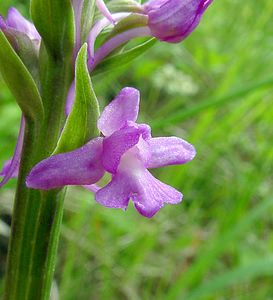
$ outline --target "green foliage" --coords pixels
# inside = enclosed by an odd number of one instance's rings
[[[241,266],[235,269],[217,276],[213,278],[207,283],[205,283],[199,287],[194,291],[187,296],[187,299],[198,299],[206,297],[209,295],[214,295],[218,291],[231,286],[235,284],[242,283],[255,279],[261,276],[273,276],[273,260],[271,256],[268,257],[259,259],[249,264],[244,265],[246,266]]]
[[[82,146],[91,139],[98,136],[99,132],[97,128],[97,122],[99,115],[99,107],[97,99],[93,89],[87,66],[87,44],[84,44],[79,52],[76,62],[76,71],[75,94],[75,102],[67,120],[56,149],[54,153],[68,152]]]
[[[101,207],[94,200],[91,193],[79,187],[68,190],[56,278],[62,300],[86,299],[175,300],[218,300],[223,299],[254,300],[264,300],[273,298],[272,252],[273,248],[272,221],[272,176],[273,154],[271,138],[273,134],[272,78],[273,60],[272,44],[273,27],[269,26],[273,12],[273,3],[269,0],[253,1],[222,0],[214,1],[198,28],[184,43],[176,45],[158,43],[139,59],[128,65],[111,72],[96,76],[92,81],[101,101],[108,101],[124,86],[136,86],[141,92],[141,119],[152,124],[154,136],[175,135],[183,137],[195,145],[198,153],[194,161],[184,166],[174,166],[155,171],[155,176],[183,191],[184,199],[180,205],[166,207],[150,221],[138,216],[131,204],[126,213]],[[1,161],[11,155],[16,135],[18,113],[5,86],[0,81],[0,132],[1,140],[0,157]],[[13,182],[1,192],[1,204],[11,202]]]

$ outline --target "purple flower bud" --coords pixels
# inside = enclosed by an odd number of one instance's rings
[[[173,43],[177,43],[181,41],[187,37],[195,28],[198,25],[203,14],[206,9],[213,0],[149,0],[144,6],[144,10],[147,15],[149,19],[148,24],[153,36],[162,41]]]
[[[5,30],[13,30],[19,33],[25,34],[25,35],[29,37],[30,40],[35,41],[38,43],[40,42],[41,38],[34,25],[22,16],[15,8],[11,7],[8,12],[7,17],[5,22],[1,16],[0,21],[0,29]]]
[[[15,8],[11,7],[8,12],[6,20],[0,15],[0,30],[2,30],[6,37],[9,41],[14,49],[19,55],[25,64],[29,66],[29,62],[33,60],[33,54],[37,57],[41,42],[41,37],[33,24],[23,17]]]

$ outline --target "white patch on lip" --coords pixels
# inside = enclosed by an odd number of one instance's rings
[[[143,176],[143,172],[145,172],[147,163],[147,161],[149,161],[151,153],[149,144],[144,140],[142,136],[140,136],[138,143],[130,149],[123,154],[120,161],[118,169],[120,172],[124,172],[133,177],[139,177]]]
[[[139,158],[139,150],[136,145],[134,147],[127,151],[121,158],[121,160],[118,169],[119,171],[124,172],[131,175],[132,176],[141,176],[142,173],[143,175],[143,170],[145,170],[145,168],[142,161]]]

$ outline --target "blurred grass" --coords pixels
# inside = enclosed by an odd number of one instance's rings
[[[273,62],[273,28],[270,24],[273,14],[273,1],[267,0],[240,2],[233,0],[214,1],[199,27],[183,44],[173,45],[157,43],[149,52],[129,66],[120,68],[114,73],[97,76],[94,80],[95,87],[103,106],[122,86],[136,86],[142,92],[141,120],[153,124],[153,135],[175,135],[185,138],[195,145],[198,153],[196,160],[185,166],[168,167],[154,172],[161,179],[184,192],[184,202],[176,206],[167,206],[151,220],[140,217],[131,205],[126,213],[101,207],[95,203],[91,194],[79,188],[69,188],[56,275],[61,300],[109,299],[206,300],[241,299],[273,300],[273,269],[272,252],[273,248],[272,219],[273,208],[272,183],[273,152],[271,142],[273,134],[272,78]],[[4,84],[0,80],[0,134],[1,138],[0,157],[1,163],[12,154],[19,122],[19,112]],[[15,180],[0,192],[0,210],[10,204]],[[0,3],[1,12],[5,11],[13,0]],[[22,1],[17,7],[24,9]]]

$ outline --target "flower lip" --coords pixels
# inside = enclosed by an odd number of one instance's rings
[[[119,172],[113,176],[112,181],[107,185],[96,193],[95,198],[98,203],[110,208],[119,208],[126,210],[130,198],[131,198],[138,212],[143,216],[150,218],[154,216],[164,205],[165,203],[170,204],[176,204],[181,202],[183,195],[171,187],[154,178],[150,172],[144,168],[140,168],[138,172]]]

